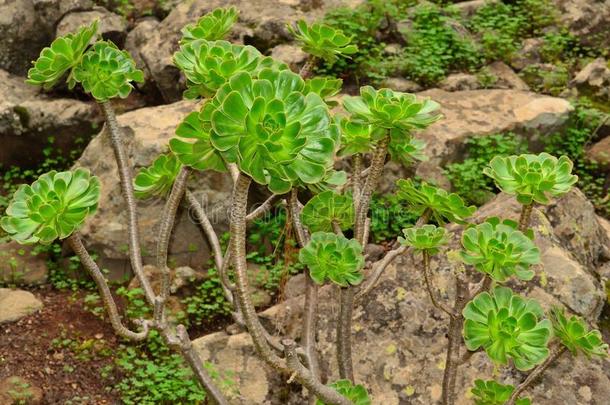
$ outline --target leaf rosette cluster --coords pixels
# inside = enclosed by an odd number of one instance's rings
[[[169,153],[158,156],[153,163],[149,166],[140,170],[134,180],[134,186],[135,196],[139,198],[148,198],[154,196],[164,196],[168,194],[172,187],[175,179],[181,169],[182,165],[178,159],[174,154]]]
[[[355,405],[371,405],[372,403],[365,387],[359,384],[354,384],[349,380],[339,380],[329,385],[342,395],[351,401]],[[325,403],[318,399],[316,402],[316,405],[325,405]]]
[[[562,155],[559,159],[544,152],[538,155],[526,154],[503,157],[497,156],[492,159],[488,167],[484,169],[484,173],[493,179],[498,187],[504,192],[516,195],[519,202],[527,205],[533,202],[548,204],[550,196],[556,197],[567,193],[573,184],[577,183],[578,177],[571,174],[574,163],[567,157]]]
[[[463,310],[464,321],[463,334],[467,348],[472,351],[483,348],[492,361],[498,364],[507,365],[509,358],[513,361],[516,368],[523,371],[528,370],[541,363],[549,356],[547,345],[552,333],[552,326],[549,320],[542,320],[543,312],[539,304],[533,300],[527,300],[513,293],[508,287],[496,287],[491,293],[483,292],[470,301]]]
[[[301,45],[304,52],[331,63],[337,60],[339,56],[347,56],[356,53],[358,49],[356,45],[351,44],[352,38],[345,35],[342,30],[334,28],[324,24],[318,23],[313,23],[309,25],[303,20],[299,20],[295,26],[288,26],[288,30]]]
[[[489,275],[493,279],[498,282],[504,282],[513,275],[522,280],[532,280],[535,271],[530,270],[530,266],[540,262],[540,251],[529,237],[517,229],[517,224],[511,221],[501,221],[496,217],[488,219],[483,223],[465,230],[462,236],[462,244],[464,249],[460,252],[462,260],[466,263],[472,265],[479,271]]]
[[[315,77],[310,79],[305,80],[304,95],[312,92],[319,95],[330,107],[334,107],[338,104],[337,102],[328,100],[330,98],[336,95],[340,92],[343,83],[342,79],[338,79],[329,77]]]
[[[448,242],[448,236],[445,228],[434,226],[436,225],[427,224],[420,227],[414,227],[403,229],[404,238],[400,237],[398,239],[399,243],[405,246],[410,246],[419,251],[426,252],[429,254],[434,254],[438,252],[439,248]]]
[[[256,77],[248,73],[243,72],[233,76],[202,109],[200,116],[205,128],[209,128],[211,144],[220,152],[225,160],[237,164],[240,170],[262,185],[267,185],[272,192],[282,194],[290,190],[292,186],[315,184],[326,178],[331,170],[339,138],[339,130],[330,116],[327,105],[316,93],[303,94],[304,81],[297,75],[287,70],[279,71],[264,68]]]
[[[238,10],[234,7],[229,7],[225,8],[217,8],[203,16],[194,24],[188,24],[181,30],[182,34],[181,45],[195,40],[202,40],[213,41],[225,39],[238,17]]]
[[[574,315],[567,317],[563,308],[553,308],[550,318],[553,324],[554,334],[573,355],[577,355],[579,352],[590,358],[593,356],[608,357],[608,345],[603,342],[601,334],[598,330],[590,329],[586,324],[583,319]]]
[[[515,389],[515,386],[501,384],[493,380],[486,381],[479,379],[474,381],[474,386],[471,391],[473,395],[475,405],[504,405],[510,398]],[[515,401],[515,405],[530,405],[531,401],[527,398],[520,398]]]
[[[344,231],[351,228],[354,222],[354,216],[353,199],[348,195],[338,194],[330,190],[328,190],[318,194],[312,198],[306,203],[301,212],[301,218],[304,225],[312,232],[322,231],[329,232],[333,232],[333,221]]]
[[[30,185],[21,185],[15,193],[6,211],[6,215],[0,220],[0,225],[8,234],[10,238],[22,244],[32,244],[36,243],[49,244],[58,238],[62,239],[69,236],[78,229],[88,215],[95,213],[99,198],[100,183],[98,178],[90,175],[89,171],[84,169],[77,169],[73,171],[56,172],[51,171],[42,175]]]
[[[301,249],[299,253],[299,261],[308,267],[311,278],[318,284],[323,284],[327,279],[342,287],[359,284],[363,280],[363,275],[361,271],[364,265],[364,259],[361,246],[355,239],[348,239],[341,235],[327,232],[316,232],[311,235],[311,239],[306,246]]]
[[[205,129],[200,119],[198,112],[192,112],[180,123],[175,132],[176,136],[170,140],[169,145],[171,150],[178,158],[182,164],[200,170],[214,170],[220,172],[226,171],[226,166],[219,152],[213,146],[210,139],[210,129]]]

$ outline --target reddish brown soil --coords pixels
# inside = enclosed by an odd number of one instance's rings
[[[42,310],[15,323],[0,325],[0,380],[10,376],[21,376],[43,391],[43,404],[116,404],[120,403],[116,395],[109,391],[107,387],[112,387],[114,379],[118,377],[113,370],[106,379],[101,376],[102,367],[114,364],[110,355],[118,345],[111,326],[85,309],[82,300],[84,293],[80,292],[61,291],[46,289],[31,291],[45,304]]]

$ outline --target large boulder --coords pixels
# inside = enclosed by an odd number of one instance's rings
[[[128,276],[130,269],[127,251],[126,205],[122,196],[117,169],[109,137],[104,130],[93,139],[75,165],[87,168],[101,179],[101,194],[98,212],[87,220],[81,232],[89,249],[98,253],[102,267],[108,268],[115,277]],[[151,164],[158,155],[168,151],[168,141],[174,134],[176,127],[185,116],[196,109],[196,102],[183,101],[177,103],[156,107],[145,108],[119,115],[118,120],[125,136],[125,146],[134,175],[138,170]],[[179,211],[170,246],[169,262],[171,266],[189,266],[199,270],[206,265],[210,257],[208,244],[189,214],[189,208],[182,206]],[[227,211],[232,183],[229,175],[213,172],[208,172],[204,174],[194,173],[189,184],[192,190],[209,214],[210,219],[220,232],[226,229]],[[165,202],[163,198],[152,198],[145,200],[138,200],[138,209],[140,238],[145,263],[154,264],[159,221]]]
[[[79,142],[95,133],[101,121],[101,114],[95,103],[65,98],[52,98],[42,93],[36,88],[25,83],[23,78],[8,73],[0,69],[0,145],[0,161],[5,168],[14,165],[25,167],[30,167],[40,163],[44,156],[43,150],[49,146],[48,137],[53,137],[53,147],[66,152],[74,148]]]
[[[587,46],[593,47],[602,50],[607,49],[610,45],[610,31],[607,24],[610,19],[610,0],[553,0],[558,6],[560,19],[578,39],[582,43]]]
[[[180,31],[186,24],[196,22],[198,18],[217,7],[235,6],[239,11],[239,19],[232,31],[232,40],[257,47],[263,53],[275,46],[293,40],[285,26],[301,18],[311,20],[319,18],[329,9],[344,5],[355,6],[363,2],[359,0],[345,0],[309,1],[282,0],[271,2],[266,0],[195,0],[179,3],[159,25],[156,29],[149,31],[150,35],[138,53],[142,63],[139,67],[144,68],[166,101],[180,100],[184,86],[179,70],[172,64],[172,56],[179,48]]]
[[[587,155],[590,160],[599,164],[601,168],[610,169],[610,136],[607,136],[594,144],[587,152]]]
[[[569,84],[574,87],[578,90],[579,95],[588,97],[602,101],[610,101],[610,62],[608,62],[603,58],[598,58],[585,66],[574,78]]]
[[[22,290],[16,290],[5,288],[0,288],[0,324],[17,321],[41,309],[43,306],[42,302],[35,297],[32,293]]]
[[[385,272],[372,292],[355,307],[352,333],[355,379],[369,388],[374,404],[439,404],[446,346],[447,317],[430,303],[420,272],[421,259],[420,255],[406,255],[397,259]],[[510,282],[513,289],[526,296],[536,298],[547,311],[551,305],[564,305],[595,324],[605,300],[603,289],[595,274],[596,269],[603,266],[604,255],[594,255],[610,243],[610,239],[595,215],[593,208],[580,191],[576,190],[549,206],[534,210],[532,222],[537,244],[542,250],[542,264],[536,268],[536,276],[531,282]],[[232,401],[237,404],[303,404],[303,391],[296,385],[286,385],[287,376],[279,376],[256,357],[249,335],[243,333],[232,335],[218,332],[193,341],[204,360],[212,361],[220,371],[233,371],[240,397]],[[590,362],[582,358],[571,359],[567,356],[562,358],[546,372],[540,382],[527,392],[535,403],[548,405],[562,403],[603,405],[610,394],[610,379],[607,373],[608,361],[596,359]],[[334,345],[338,295],[337,288],[329,286],[321,288],[318,335],[321,369],[330,381],[338,379]],[[303,300],[301,296],[272,307],[261,314],[262,321],[272,333],[280,332],[297,339],[300,330]],[[476,378],[494,378],[494,368],[484,353],[477,353],[459,370],[457,383],[458,405],[471,404],[469,390]],[[501,195],[477,212],[474,221],[479,222],[489,215],[499,215],[514,219],[518,218],[519,206],[511,196]],[[454,289],[449,270],[457,264],[440,255],[431,264],[443,301],[452,302]],[[523,380],[525,374],[500,368],[498,378],[508,383],[516,384]],[[582,221],[583,227],[590,226],[583,232],[570,235],[566,227],[574,221]],[[457,249],[462,228],[454,225],[451,249]],[[585,252],[574,251],[579,246],[584,247]]]
[[[113,13],[102,7],[96,7],[88,11],[75,11],[67,14],[58,22],[56,30],[56,37],[63,36],[70,33],[78,31],[83,26],[89,25],[94,21],[99,20],[99,25],[98,34],[102,36],[104,39],[108,39],[115,43],[119,48],[123,46],[127,33],[127,22],[124,18],[117,14]]]

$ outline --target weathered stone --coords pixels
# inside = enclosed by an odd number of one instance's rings
[[[13,322],[25,317],[41,309],[43,305],[32,293],[22,290],[16,290],[4,288],[0,288],[0,324],[4,323]]]
[[[496,79],[492,87],[499,89],[512,89],[525,91],[529,91],[528,85],[507,65],[500,61],[498,61],[491,64],[486,67],[487,71],[495,77]]]
[[[446,346],[447,318],[429,302],[420,271],[421,261],[420,255],[408,255],[397,259],[382,276],[377,286],[355,309],[352,333],[355,378],[369,389],[374,403],[431,405],[439,404]],[[584,210],[586,217],[595,218],[594,210],[578,190],[556,201],[556,207],[535,209],[531,220],[537,243],[542,249],[543,263],[536,270],[536,277],[530,282],[510,282],[519,293],[538,300],[547,311],[552,305],[566,305],[594,322],[604,301],[602,286],[592,272],[595,266],[601,266],[601,258],[573,255],[570,251],[573,242],[565,239],[562,225]],[[257,358],[249,336],[245,333],[230,336],[220,332],[195,340],[194,345],[205,360],[213,361],[221,371],[233,370],[240,397],[232,400],[237,404],[303,404],[305,391],[286,386],[286,377],[280,377]],[[610,393],[610,380],[606,372],[607,360],[570,359],[566,357],[560,359],[528,393],[534,403],[547,404],[571,403],[601,405]],[[328,285],[320,290],[318,335],[321,369],[330,382],[337,379],[334,339],[338,297],[337,289]],[[300,332],[303,296],[275,306],[260,314],[261,321],[272,333],[298,338]],[[478,353],[459,369],[457,385],[457,405],[471,404],[469,392],[476,378],[490,379],[494,373],[494,367],[484,353]],[[433,259],[431,266],[442,300],[449,303],[455,293],[449,271],[456,265],[441,254]],[[518,218],[520,206],[513,197],[501,194],[477,213],[472,221],[481,222],[487,215],[498,215],[514,219]],[[601,224],[591,224],[595,229],[585,233],[581,242],[590,252],[599,251],[610,239],[602,237]],[[515,384],[523,380],[524,374],[503,367],[496,378],[503,382]],[[450,249],[458,248],[461,226],[451,226],[453,233]],[[473,281],[480,276],[473,274]]]
[[[43,397],[43,393],[41,389],[33,384],[28,380],[18,376],[11,376],[0,381],[0,401],[4,404],[37,405],[42,404]]]
[[[303,51],[300,46],[292,44],[282,44],[275,47],[271,50],[271,56],[274,58],[287,64],[293,71],[298,72],[307,59],[308,55]]]
[[[601,168],[610,169],[610,136],[609,136],[595,143],[587,152],[587,156],[590,160],[595,162],[599,164]]]
[[[48,270],[46,262],[48,258],[46,254],[37,252],[36,247],[21,245],[13,241],[11,241],[0,245],[0,283],[15,285],[37,285],[46,282],[48,274]]]
[[[530,38],[524,40],[521,49],[517,50],[512,56],[510,62],[511,67],[519,71],[530,65],[541,63],[542,59],[540,54],[540,50],[545,41],[540,38]]]
[[[43,94],[39,94],[36,88],[24,83],[24,79],[0,70],[0,142],[2,146],[0,150],[0,159],[4,167],[16,166],[29,167],[39,163],[44,157],[43,150],[49,146],[48,137],[54,137],[53,147],[63,151],[69,151],[75,147],[79,139],[86,138],[94,133],[101,120],[101,116],[95,103],[63,98],[51,98]]]
[[[481,8],[487,4],[497,2],[497,0],[469,0],[471,1],[458,2],[453,5],[460,13],[463,18],[467,18],[472,16]]]
[[[571,86],[577,88],[579,95],[584,96],[602,101],[610,101],[610,63],[603,58],[598,58],[587,65],[578,73],[570,83]]]
[[[404,78],[398,77],[392,77],[384,80],[381,87],[386,87],[400,92],[413,93],[422,90],[422,87],[417,83],[413,81]]]
[[[559,17],[561,22],[567,26],[571,33],[575,35],[583,45],[597,48],[601,50],[606,49],[610,46],[610,31],[607,24],[610,19],[610,1],[606,0],[553,0],[559,6]]]
[[[69,13],[62,18],[59,22],[56,29],[56,37],[61,36],[78,31],[81,27],[89,25],[95,20],[99,21],[98,33],[102,38],[110,40],[118,46],[122,47],[124,43],[127,32],[127,22],[124,18],[117,14],[113,13],[102,7],[96,7],[89,11],[77,11]]]
[[[464,73],[455,73],[450,75],[440,82],[439,86],[442,90],[454,92],[454,91],[473,90],[480,89],[481,85],[478,79],[475,75]]]

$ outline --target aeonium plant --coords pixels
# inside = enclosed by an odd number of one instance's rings
[[[146,198],[154,196],[164,196],[168,194],[182,166],[179,160],[174,154],[169,153],[167,154],[159,155],[150,166],[142,169],[134,179],[134,184],[135,196],[139,198]]]
[[[234,7],[228,7],[226,8],[217,8],[202,17],[194,24],[188,24],[181,30],[182,34],[181,45],[196,40],[200,40],[213,41],[225,39],[238,17],[238,10]]]
[[[342,31],[324,24],[317,23],[313,23],[309,25],[303,20],[299,20],[294,27],[289,25],[288,28],[292,34],[301,44],[303,50],[314,57],[330,62],[334,62],[339,56],[347,56],[357,52],[357,46],[351,43],[352,38],[345,35]]]
[[[475,405],[503,405],[508,401],[515,390],[515,386],[501,384],[493,380],[486,381],[479,379],[474,381],[474,386],[471,391],[474,397],[474,401]],[[518,398],[514,405],[531,405],[531,401],[527,398]]]

